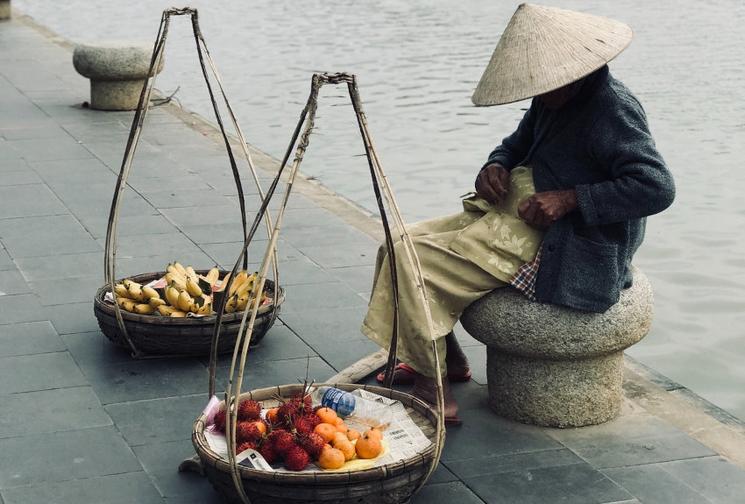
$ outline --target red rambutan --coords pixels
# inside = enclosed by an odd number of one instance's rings
[[[299,436],[299,445],[305,450],[306,450],[313,460],[317,459],[326,443],[324,439],[318,434],[314,432],[313,432]]]
[[[225,432],[226,422],[226,410],[220,409],[215,415],[213,421],[216,430],[223,433]]]
[[[271,438],[274,447],[279,455],[284,455],[291,447],[296,445],[294,436],[289,432],[285,430],[276,430],[272,432]]]
[[[252,420],[247,422],[239,422],[236,427],[236,439],[238,444],[241,444],[245,442],[250,442],[258,444],[262,437],[262,433],[254,423]]]
[[[256,401],[252,400],[245,400],[240,402],[238,409],[238,419],[242,421],[252,420],[256,420],[260,419],[261,408],[261,404]]]
[[[307,467],[310,462],[310,455],[302,448],[300,446],[294,445],[285,453],[284,459],[285,467],[290,470],[295,471],[301,471]]]
[[[298,402],[290,400],[291,401],[286,402],[280,406],[277,415],[279,422],[289,428],[292,426],[294,420],[300,416],[300,405]]]
[[[316,426],[321,423],[321,419],[317,415],[313,414],[307,414],[298,418],[295,422],[294,426],[298,433],[308,433],[313,432]]]
[[[267,463],[271,464],[277,461],[281,458],[272,442],[266,441],[262,443],[259,449],[259,453],[263,456]]]
[[[236,454],[238,454],[246,450],[251,449],[257,449],[257,445],[255,442],[247,441],[242,443],[241,443],[237,446],[236,450]]]

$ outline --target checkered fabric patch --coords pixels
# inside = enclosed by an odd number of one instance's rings
[[[510,284],[525,295],[529,300],[534,301],[536,300],[535,291],[537,276],[540,264],[542,246],[538,251],[533,261],[525,263],[521,266],[511,280]]]

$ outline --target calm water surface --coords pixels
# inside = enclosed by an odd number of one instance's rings
[[[357,73],[374,137],[407,219],[413,221],[459,210],[458,195],[471,189],[474,176],[492,147],[515,127],[527,103],[481,109],[471,106],[469,98],[500,34],[518,3],[468,0],[380,0],[368,2],[261,0],[251,2],[193,0],[192,5],[199,7],[203,30],[249,141],[275,156],[281,156],[307,94],[312,71],[348,71]],[[672,209],[649,220],[647,240],[635,260],[651,278],[656,292],[656,319],[649,337],[629,351],[633,356],[740,417],[745,419],[745,204],[745,55],[745,3],[740,0],[620,1],[615,2],[559,0],[553,4],[615,17],[631,24],[636,34],[633,44],[611,65],[611,71],[633,89],[645,105],[657,143],[676,177],[679,193]],[[161,12],[171,1],[125,2],[110,0],[90,1],[13,0],[14,6],[70,39],[108,38],[153,40]],[[303,169],[334,190],[369,208],[374,206],[351,110],[340,89],[326,89],[321,102],[318,134],[313,138]],[[181,86],[178,96],[185,107],[210,117],[206,93],[200,80],[188,23],[174,23],[164,71],[157,87],[167,92]]]

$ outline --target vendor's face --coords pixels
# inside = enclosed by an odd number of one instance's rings
[[[561,108],[563,106],[576,95],[580,88],[582,80],[574,82],[560,88],[538,96],[538,99],[548,108],[553,110]]]

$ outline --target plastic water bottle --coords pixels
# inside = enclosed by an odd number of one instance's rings
[[[339,415],[343,417],[354,415],[360,417],[371,416],[378,412],[387,405],[374,400],[368,399],[355,394],[332,387],[323,386],[316,389],[313,395],[314,402],[319,403],[321,406],[331,408]]]

